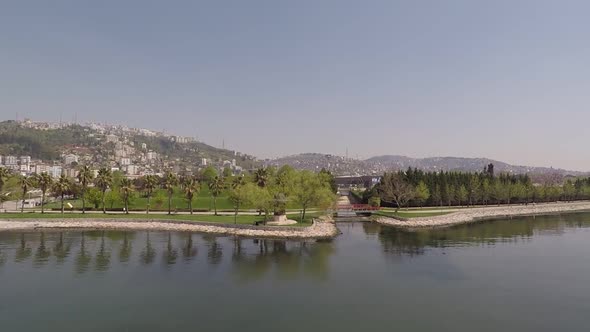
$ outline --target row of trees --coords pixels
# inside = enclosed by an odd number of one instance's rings
[[[479,205],[542,202],[546,202],[562,200],[567,201],[586,199],[590,199],[590,178],[569,179],[562,183],[550,183],[534,184],[528,175],[520,175],[500,174],[496,176],[490,171],[479,173],[449,172],[427,172],[411,168],[406,171],[385,173],[380,183],[374,188],[364,193],[363,198],[371,203],[376,204],[380,201],[394,205],[398,207],[409,206]]]
[[[193,215],[193,202],[204,184],[208,187],[213,203],[214,211],[217,216],[217,199],[226,192],[234,206],[236,218],[239,210],[244,205],[253,206],[267,217],[271,211],[276,214],[284,214],[287,202],[291,201],[301,207],[304,217],[306,211],[310,206],[327,207],[335,201],[335,185],[333,176],[327,170],[316,173],[305,171],[297,171],[287,165],[281,169],[269,168],[261,168],[252,173],[240,176],[220,175],[212,168],[207,168],[195,176],[178,175],[168,172],[163,178],[156,175],[147,175],[133,181],[107,168],[99,169],[96,176],[88,166],[81,166],[76,179],[71,179],[63,175],[56,180],[45,173],[28,177],[20,175],[15,175],[22,194],[21,212],[23,212],[27,193],[34,188],[40,189],[42,194],[41,210],[43,214],[46,195],[50,191],[57,197],[61,198],[61,211],[64,212],[64,203],[66,196],[80,197],[82,204],[82,213],[86,212],[89,200],[96,208],[100,202],[104,214],[107,210],[106,198],[114,192],[118,193],[124,205],[124,210],[129,214],[129,204],[134,192],[140,192],[147,200],[146,213],[149,214],[153,196],[156,189],[161,188],[166,192],[168,201],[168,214],[172,214],[172,199],[177,190],[181,190],[187,203],[189,212]],[[6,168],[0,168],[0,192],[8,178],[12,176]]]
[[[235,177],[231,180],[229,197],[233,204],[236,218],[241,205],[247,204],[258,210],[260,214],[264,213],[266,221],[271,212],[276,216],[285,214],[287,203],[291,201],[299,206],[302,211],[302,219],[310,207],[329,208],[335,203],[337,190],[333,176],[329,171],[323,170],[318,173],[307,171],[297,171],[289,166],[284,166],[278,169],[272,167],[257,169],[251,176]]]

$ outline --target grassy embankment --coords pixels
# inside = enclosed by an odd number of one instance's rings
[[[130,214],[116,213],[109,213],[105,214],[96,212],[83,214],[78,212],[67,212],[63,214],[57,213],[48,213],[44,214],[38,213],[24,212],[26,213],[0,213],[0,220],[5,219],[112,219],[131,220],[135,219],[142,220],[173,220],[218,223],[234,224],[234,215],[228,215],[219,216],[209,215],[190,215],[184,214],[180,215],[154,214],[147,215],[134,213]],[[264,216],[250,215],[238,215],[237,220],[237,224],[251,225],[257,222],[264,222]],[[310,226],[312,219],[320,215],[316,213],[307,214],[302,223],[299,214],[288,215],[288,218],[299,222],[295,225],[290,226]]]

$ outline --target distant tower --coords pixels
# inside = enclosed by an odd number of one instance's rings
[[[348,146],[346,149],[346,159],[348,160],[349,159],[349,155]]]
[[[223,138],[222,143],[222,149],[225,149],[225,141]]]

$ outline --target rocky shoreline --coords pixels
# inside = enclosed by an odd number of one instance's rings
[[[562,203],[555,203],[535,204],[500,207],[486,207],[466,208],[463,210],[444,215],[428,217],[418,217],[405,220],[400,220],[388,217],[382,217],[374,218],[373,221],[379,224],[402,228],[450,227],[454,225],[499,218],[534,215],[538,215],[567,213],[585,211],[590,211],[590,202],[584,201],[585,202]]]
[[[209,233],[221,235],[232,235],[261,238],[310,239],[320,239],[333,238],[340,233],[331,217],[326,216],[314,220],[311,226],[301,227],[263,226],[220,224],[174,220],[138,220],[116,219],[19,219],[3,218],[0,215],[0,231],[18,231],[62,229],[123,230],[141,230]]]

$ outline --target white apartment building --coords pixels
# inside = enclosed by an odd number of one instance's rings
[[[4,165],[10,166],[15,165],[17,165],[17,157],[15,156],[6,156],[4,159]]]
[[[118,142],[118,137],[116,135],[110,134],[105,136],[106,142],[110,142],[114,143]]]
[[[58,178],[61,176],[62,172],[62,167],[60,166],[51,166],[48,171],[47,173],[54,178]]]
[[[124,167],[125,173],[128,175],[137,175],[139,172],[139,167],[136,165],[128,165]]]
[[[42,164],[36,164],[34,168],[34,173],[37,174],[48,173],[49,175],[50,166]]]
[[[148,153],[147,151],[146,157],[148,160],[152,160],[157,159],[158,155],[156,152],[150,151]]]
[[[31,163],[31,157],[29,156],[21,156],[20,159],[20,164],[22,165],[26,164],[27,165]]]
[[[78,163],[79,161],[79,157],[76,155],[72,154],[68,154],[64,156],[64,163],[67,165],[69,165],[73,163],[74,162]]]

